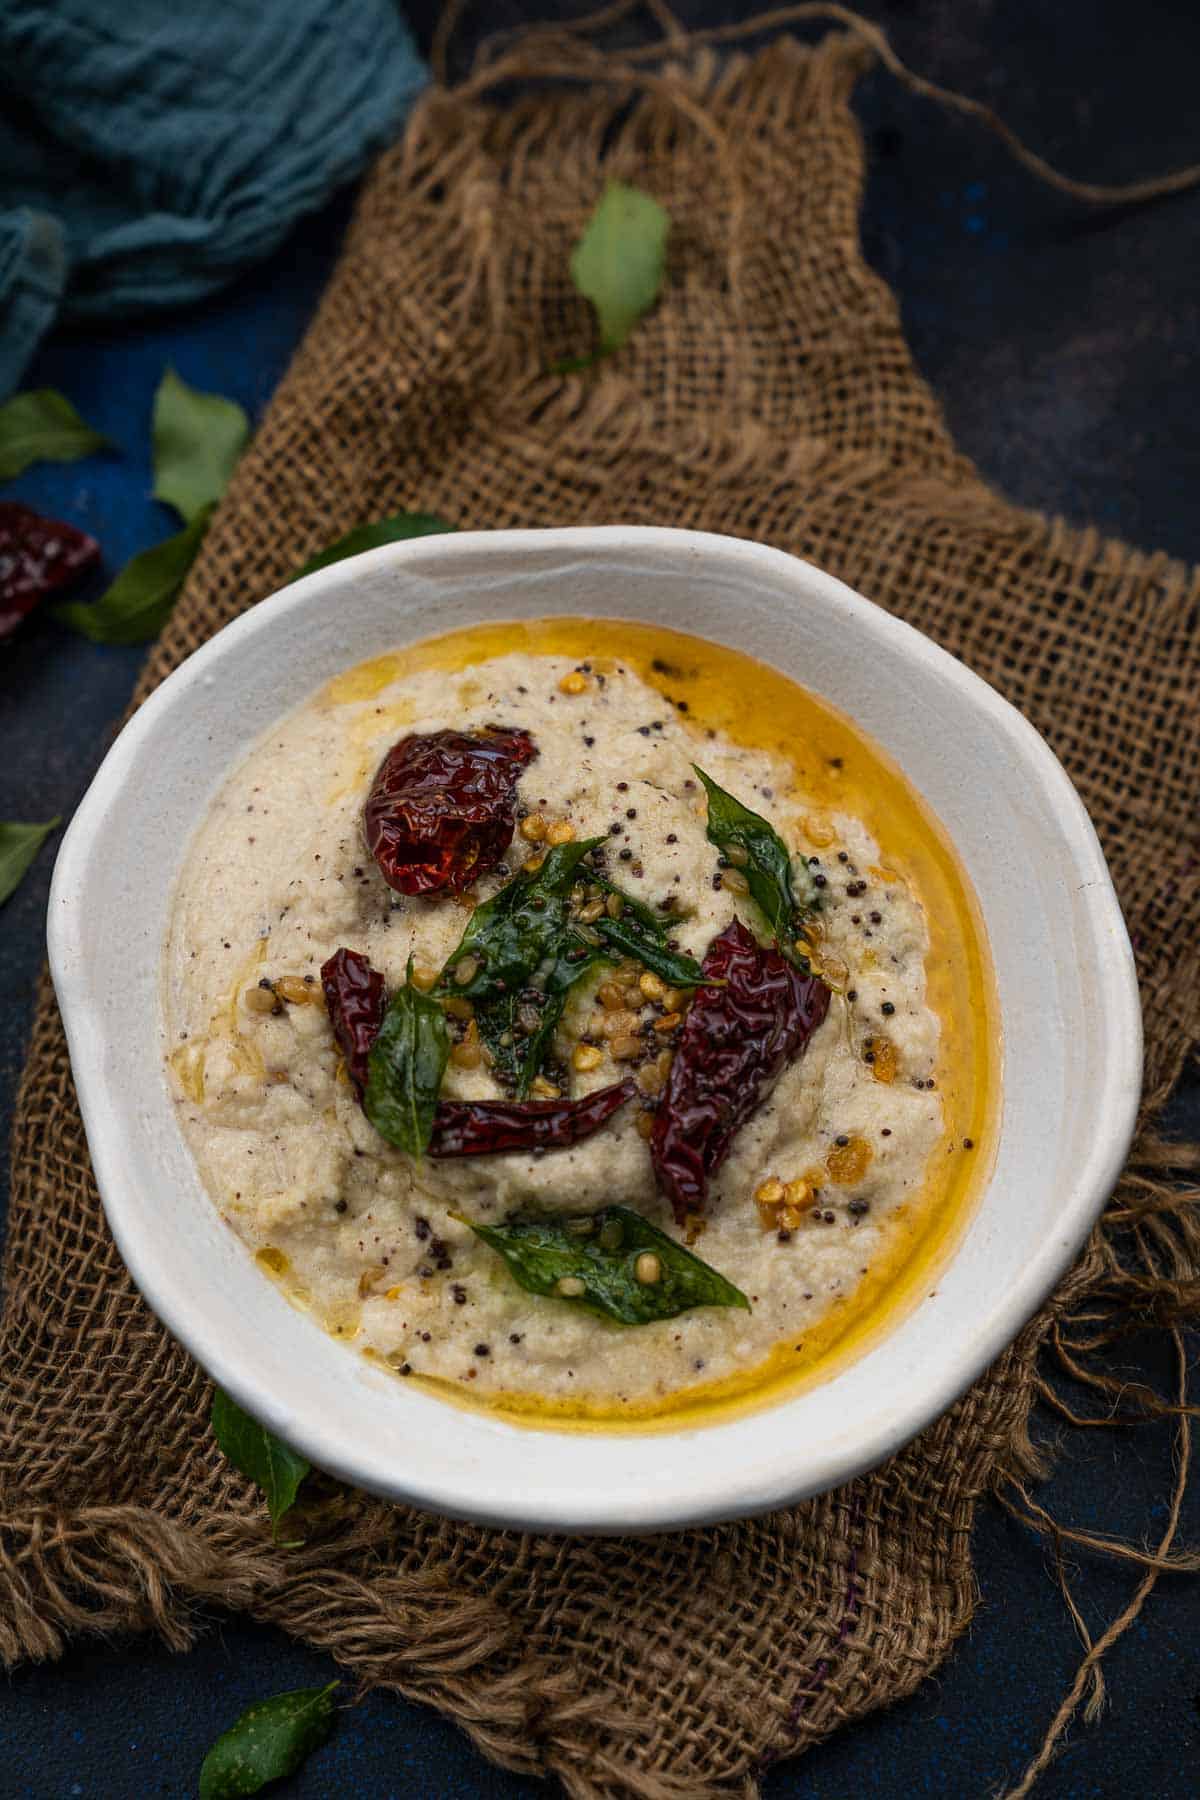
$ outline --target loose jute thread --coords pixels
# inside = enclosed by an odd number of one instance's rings
[[[618,61],[628,67],[717,45],[738,43],[800,23],[829,22],[841,23],[873,51],[883,66],[911,92],[975,121],[998,137],[1018,162],[1046,184],[1075,199],[1100,206],[1137,205],[1191,189],[1200,183],[1200,162],[1154,176],[1119,184],[1097,184],[1066,175],[1026,144],[993,108],[973,97],[922,76],[902,61],[884,30],[866,16],[833,0],[813,0],[771,9],[735,23],[688,32],[662,0],[621,0],[575,20],[524,30],[522,56],[536,55],[562,42],[578,52],[588,37],[644,10],[662,31],[662,41],[622,50]],[[447,0],[434,33],[431,60],[436,78],[445,85],[450,42],[468,7],[468,0]],[[499,62],[477,78],[479,88],[520,74]],[[490,62],[513,34],[499,32],[483,46],[482,62]],[[591,72],[577,67],[573,72],[578,79]]]

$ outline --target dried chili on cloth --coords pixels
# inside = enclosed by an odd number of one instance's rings
[[[515,825],[515,792],[520,773],[538,754],[532,738],[522,730],[495,727],[480,733],[445,730],[404,737],[391,748],[378,770],[363,811],[366,844],[388,885],[407,896],[460,892],[497,866],[513,837]]]

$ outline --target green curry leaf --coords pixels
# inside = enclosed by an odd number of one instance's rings
[[[362,1103],[367,1117],[382,1137],[415,1158],[420,1158],[429,1143],[437,1100],[449,1054],[449,1034],[441,1004],[413,984],[411,957],[406,984],[391,997],[381,1030],[368,1056],[368,1080]]]
[[[32,863],[44,840],[61,823],[58,816],[43,824],[36,823],[0,822],[0,905],[14,893]]]
[[[282,1693],[251,1705],[211,1746],[200,1769],[199,1800],[232,1800],[259,1792],[265,1785],[294,1773],[314,1750],[326,1742],[335,1727],[336,1715],[332,1696],[339,1683],[335,1681],[322,1688],[305,1688]]]
[[[215,1388],[210,1417],[212,1432],[224,1455],[237,1469],[260,1487],[265,1496],[276,1541],[280,1522],[294,1504],[301,1484],[310,1471],[310,1464],[248,1414],[220,1388]]]
[[[212,510],[210,506],[196,515],[182,531],[138,554],[128,562],[99,601],[92,604],[73,602],[54,607],[54,617],[95,642],[111,645],[134,645],[156,636],[168,620],[181,587],[200,546]]]
[[[0,480],[15,477],[36,461],[71,462],[112,446],[111,440],[91,428],[63,395],[51,389],[37,389],[16,394],[0,407]]]
[[[700,767],[693,765],[705,788],[708,802],[707,838],[742,870],[754,899],[783,950],[795,960],[794,939],[806,913],[816,910],[820,896],[805,863],[794,866],[786,846],[769,822],[718,785]]]
[[[647,193],[617,182],[609,182],[571,257],[570,270],[575,287],[595,308],[602,355],[621,348],[636,323],[657,299],[663,280],[670,219],[664,208]]]
[[[572,987],[598,964],[632,956],[674,986],[693,987],[705,979],[696,961],[667,947],[668,923],[591,868],[582,868],[583,858],[608,840],[599,837],[552,847],[536,870],[522,870],[474,914],[460,943],[443,970],[439,992],[458,995],[472,1002],[477,1027],[497,1070],[524,1098],[545,1060]],[[621,896],[622,907],[616,920],[606,914],[585,927],[572,913],[577,882],[588,892]]]
[[[581,859],[606,839],[594,838],[552,847],[536,871],[521,871],[474,913],[461,941],[442,972],[441,992],[457,994],[472,1002],[478,1029],[499,1073],[514,1084],[522,1098],[541,1067],[571,987],[603,957],[602,948],[579,937],[570,924],[569,901]]]
[[[724,1306],[751,1310],[746,1296],[710,1266],[631,1209],[616,1205],[586,1215],[514,1216],[496,1227],[466,1220],[478,1236],[501,1255],[518,1285],[534,1294],[553,1297],[631,1326],[671,1318],[699,1306]],[[653,1273],[654,1280],[638,1279],[639,1261],[649,1254],[655,1263],[641,1263],[642,1273]]]
[[[220,395],[203,393],[190,387],[168,367],[156,392],[153,416],[154,497],[173,507],[188,526],[209,510],[222,495],[249,435],[249,420],[241,405]]]
[[[56,618],[93,641],[113,645],[133,645],[155,637],[164,626],[201,543],[216,502],[222,494],[249,434],[246,412],[232,400],[191,389],[168,368],[156,393],[153,424],[155,497],[170,505],[185,520],[185,529],[131,558],[99,601],[91,605],[74,602],[54,608]]]
[[[640,962],[674,987],[690,988],[705,983],[701,966],[688,955],[669,949],[668,930],[672,922],[669,915],[660,916],[605,878],[597,875],[589,878],[608,894],[618,896],[623,904],[617,918],[606,915],[594,922],[593,929],[613,952]]]
[[[455,532],[457,527],[432,514],[401,512],[389,517],[359,525],[307,560],[290,580],[295,581],[340,560],[389,543],[430,535]]]

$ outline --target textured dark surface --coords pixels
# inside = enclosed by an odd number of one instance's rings
[[[863,227],[868,256],[898,292],[915,357],[942,399],[960,444],[1009,497],[1195,560],[1200,549],[1192,501],[1200,468],[1196,367],[1200,314],[1193,283],[1200,241],[1200,195],[1121,214],[1095,214],[1033,184],[990,139],[870,74],[858,102],[872,160]],[[1194,100],[1200,14],[1167,3],[1016,8],[933,0],[924,5],[865,5],[916,69],[985,98],[1058,165],[1096,180],[1123,180],[1200,157]],[[328,1664],[268,1630],[223,1618],[188,1657],[172,1657],[151,1641],[77,1647],[57,1666],[18,1673],[0,1704],[0,1798],[188,1796],[206,1745],[252,1698],[327,1676]],[[976,1533],[983,1604],[974,1627],[941,1674],[913,1699],[766,1779],[768,1796],[986,1795],[1021,1769],[1069,1680],[1080,1651],[1037,1542],[991,1508]],[[90,421],[125,445],[123,459],[33,470],[5,492],[72,519],[101,538],[109,569],[172,526],[149,496],[148,429],[151,394],[167,360],[194,384],[237,396],[257,415],[274,387],[319,295],[348,212],[349,197],[303,228],[273,263],[203,309],[167,321],[56,341],[41,355],[30,382],[63,387]],[[1200,1740],[1200,1610],[1195,1586],[1165,1582],[1111,1661],[1111,1708],[1100,1727],[1079,1730],[1039,1791],[1051,1800],[1194,1795]],[[131,689],[139,653],[98,648],[39,620],[0,654],[0,818],[40,818],[71,810],[105,749]],[[549,1791],[490,1769],[453,1727],[394,1699],[378,1695],[345,1715],[335,1741],[281,1792],[302,1796],[515,1796]],[[1171,1458],[1168,1436],[1159,1429],[1068,1434],[1049,1502],[1065,1521],[1150,1538],[1160,1532]],[[0,915],[0,1134],[5,1140],[31,1008],[52,852]],[[1075,1586],[1093,1628],[1121,1608],[1134,1584],[1129,1572],[1084,1559]],[[515,4],[477,6],[463,41],[538,10]],[[691,23],[744,16],[750,8],[698,3],[676,8]],[[1129,1365],[1163,1378],[1160,1352],[1133,1346]],[[1174,1114],[1178,1126],[1200,1132],[1194,1086]],[[1186,1535],[1200,1540],[1200,1502],[1193,1491],[1186,1510]],[[434,5],[408,8],[426,44]]]

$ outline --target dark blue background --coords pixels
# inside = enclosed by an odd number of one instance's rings
[[[1134,211],[1096,214],[1034,185],[991,140],[871,74],[858,95],[871,163],[862,233],[870,260],[899,292],[910,342],[963,447],[1010,497],[1194,560],[1200,547],[1194,501],[1200,469],[1198,390],[1200,195]],[[1147,0],[1138,7],[1067,0],[1053,7],[867,3],[912,66],[988,100],[1058,165],[1096,180],[1118,181],[1200,158],[1195,78],[1200,61],[1200,9]],[[150,1640],[77,1646],[57,1666],[21,1670],[0,1693],[0,1798],[119,1800],[192,1794],[204,1748],[255,1697],[328,1677],[333,1666],[268,1629],[215,1615],[197,1650],[174,1657]],[[173,525],[149,497],[148,427],[151,397],[166,361],[197,386],[237,396],[257,417],[277,384],[326,279],[352,202],[347,194],[300,228],[280,255],[223,296],[188,314],[53,341],[38,359],[29,384],[59,386],[125,449],[121,459],[34,470],[6,491],[87,525],[102,541],[109,571]],[[1019,1773],[1069,1681],[1080,1652],[1039,1544],[990,1506],[975,1535],[983,1603],[971,1631],[941,1673],[911,1699],[768,1776],[767,1796],[984,1796]],[[1039,1791],[1049,1800],[1194,1796],[1200,1789],[1200,1621],[1197,1590],[1179,1578],[1165,1582],[1110,1661],[1111,1706],[1101,1727],[1077,1730]],[[37,619],[0,656],[0,819],[69,814],[109,742],[132,686],[140,653],[99,648]],[[379,1694],[343,1715],[336,1737],[285,1790],[293,1796],[549,1796],[550,1789],[491,1770],[456,1730],[431,1714]],[[1169,1433],[1160,1427],[1068,1435],[1048,1501],[1065,1521],[1153,1540],[1162,1529],[1171,1466]],[[0,1137],[5,1141],[31,1009],[52,853],[48,850],[0,918]],[[1135,1584],[1132,1573],[1084,1558],[1076,1586],[1093,1627],[1119,1609]],[[459,43],[538,10],[516,4],[477,6]],[[1160,1381],[1168,1374],[1160,1345],[1131,1345],[1127,1366]],[[746,15],[737,5],[679,5],[692,24]],[[1172,1112],[1176,1129],[1200,1132],[1194,1084]],[[1185,1508],[1185,1535],[1200,1540],[1200,1502],[1194,1489]],[[407,8],[427,46],[435,5]]]

